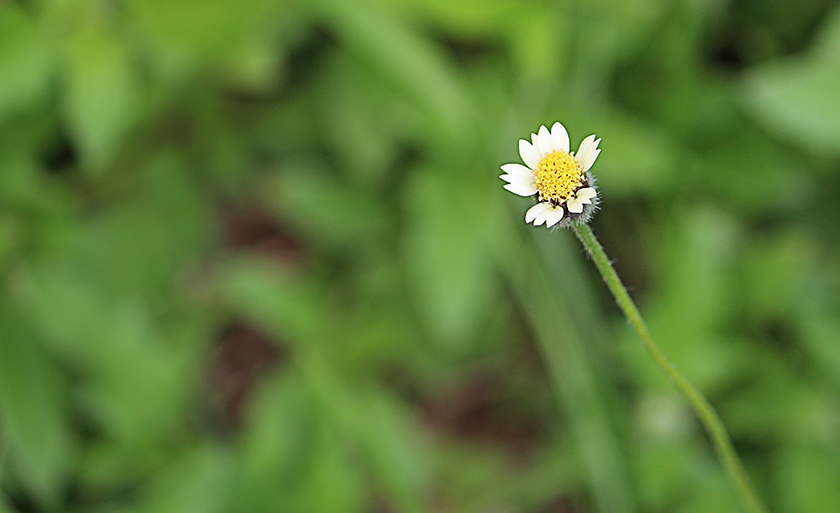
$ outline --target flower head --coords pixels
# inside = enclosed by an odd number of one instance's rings
[[[597,148],[601,140],[593,134],[583,140],[577,152],[570,152],[568,133],[562,123],[556,122],[549,131],[543,124],[537,134],[531,134],[531,142],[519,140],[520,155],[526,166],[514,163],[500,166],[505,173],[499,177],[508,183],[503,188],[521,196],[533,196],[537,203],[526,212],[525,221],[536,226],[544,224],[548,227],[585,223],[590,220],[597,206],[598,196],[594,178],[589,171],[601,150]]]

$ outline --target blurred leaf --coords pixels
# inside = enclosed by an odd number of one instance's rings
[[[0,513],[16,513],[17,511],[10,506],[1,492],[0,494]]]
[[[0,120],[27,107],[33,102],[39,100],[46,94],[55,62],[54,44],[16,2],[1,2],[0,7]]]
[[[330,325],[323,322],[323,297],[310,281],[292,276],[281,268],[266,261],[242,259],[231,264],[220,276],[221,297],[234,311],[262,327],[279,340],[296,345],[320,336]]]
[[[538,8],[539,4],[510,0],[463,0],[456,2],[444,0],[388,0],[391,4],[395,5],[420,19],[430,18],[448,32],[454,33],[466,38],[494,38],[500,29],[505,29],[510,23],[512,18],[526,11]],[[523,4],[528,7],[523,10]]]
[[[666,442],[651,440],[647,440],[645,444],[639,443],[640,453],[631,460],[636,472],[647,477],[639,486],[640,503],[648,505],[650,509],[669,510],[674,507],[669,504],[674,500],[674,495],[685,495],[689,486],[687,479],[687,469],[690,465],[690,459],[686,453],[686,445],[677,441]]]
[[[307,387],[298,374],[290,370],[274,376],[262,383],[248,406],[248,419],[241,438],[240,469],[234,481],[231,508],[235,511],[247,512],[273,510],[293,511],[295,506],[295,491],[300,485],[310,464],[314,445],[317,439],[316,426],[317,409]]]
[[[49,361],[18,310],[4,293],[0,292],[0,434],[3,438],[3,446],[9,445],[11,459],[29,490],[43,506],[54,507],[57,503],[70,475],[75,458],[75,441],[65,418],[65,385],[58,368]]]
[[[297,361],[305,378],[313,390],[328,421],[347,446],[358,450],[368,470],[373,472],[375,483],[385,494],[387,499],[393,500],[396,508],[407,513],[418,513],[424,510],[424,471],[417,441],[407,429],[406,419],[391,401],[373,389],[366,390],[367,394],[359,394],[337,374],[315,345],[301,352]],[[385,441],[397,441],[394,445]]]
[[[516,65],[521,68],[524,78],[530,78],[534,83],[542,84],[557,73],[557,70],[565,70],[568,66],[567,55],[571,29],[569,19],[547,6],[537,4],[528,9],[520,10],[511,20],[517,20],[517,24],[511,24],[509,19],[507,27]]]
[[[119,150],[125,137],[136,122],[138,115],[139,86],[126,49],[121,42],[92,25],[81,29],[70,36],[66,44],[67,62],[64,79],[63,111],[72,130],[71,136],[79,148],[83,162],[89,165],[92,172],[99,172]]]
[[[298,233],[316,243],[330,248],[341,247],[346,248],[379,234],[390,224],[389,216],[382,205],[375,198],[331,175],[328,170],[316,163],[299,161],[287,165],[266,191],[266,195],[277,211],[290,220]]]
[[[266,42],[261,44],[251,44],[242,49],[241,53],[230,59],[226,67],[229,73],[227,80],[235,87],[255,91],[269,91],[278,85],[278,71],[281,67],[281,57],[271,43]]]
[[[415,503],[430,486],[428,448],[416,425],[417,420],[408,408],[394,397],[380,390],[366,390],[364,412],[370,425],[366,432],[366,440],[371,456],[373,470],[399,496],[398,504]],[[405,506],[399,509],[406,511],[414,508]]]
[[[810,354],[816,364],[825,369],[832,375],[835,384],[840,384],[840,335],[840,321],[833,316],[814,315],[810,311],[804,318],[800,328],[803,333],[802,342],[804,347]]]
[[[590,120],[585,123],[587,127],[598,127],[596,135],[603,138],[600,148],[604,150],[591,170],[601,182],[602,194],[607,196],[618,195],[634,197],[640,195],[653,195],[673,187],[678,159],[680,155],[679,149],[672,137],[662,128],[632,116],[620,113],[614,113],[602,123],[597,125]],[[588,133],[576,135],[575,139],[583,139]],[[577,145],[573,144],[573,149],[577,151]]]
[[[384,176],[389,170],[388,166],[398,155],[399,149],[397,139],[403,137],[411,128],[412,122],[399,107],[400,97],[384,83],[379,75],[372,72],[344,53],[338,53],[331,60],[324,74],[321,104],[323,119],[328,120],[324,129],[332,144],[343,156],[343,166],[350,176],[373,190],[381,189],[388,178]]]
[[[717,134],[715,143],[692,163],[688,164],[690,172],[697,188],[710,195],[713,191],[717,201],[742,217],[746,215],[767,215],[767,197],[775,198],[774,208],[779,214],[807,209],[812,197],[818,193],[818,178],[802,159],[800,152],[781,147],[758,128],[745,123],[739,123],[737,136],[724,133]],[[800,194],[789,194],[790,190],[798,190]]]
[[[25,312],[54,351],[63,357],[88,378],[82,397],[87,403],[88,413],[106,428],[111,436],[124,443],[133,444],[169,434],[166,428],[171,428],[178,419],[178,409],[182,406],[185,393],[182,373],[189,354],[180,354],[163,344],[149,323],[148,312],[135,302],[111,296],[59,263],[31,267],[16,283],[19,296],[27,308]]]
[[[653,392],[642,398],[637,411],[640,433],[644,437],[636,441],[640,452],[633,458],[637,471],[646,476],[645,482],[640,483],[643,511],[654,510],[681,511],[740,511],[740,500],[731,484],[727,479],[712,451],[704,446],[705,440],[698,435],[702,430],[689,406],[676,390],[671,389],[663,392]]]
[[[35,159],[24,151],[14,147],[0,148],[0,197],[0,203],[6,207],[22,213],[29,213],[36,212],[56,215],[62,217],[67,214],[68,200],[68,195],[58,187],[44,179],[43,170]]]
[[[348,47],[364,59],[377,66],[382,73],[419,99],[436,118],[449,135],[453,136],[466,128],[468,122],[469,106],[457,76],[440,48],[421,36],[393,13],[365,0],[357,2],[346,2],[342,0],[320,0],[318,4],[321,14]]]
[[[744,84],[743,101],[759,120],[782,136],[792,139],[810,150],[836,154],[840,153],[840,97],[837,93],[840,88],[840,7],[825,22],[822,35],[808,53],[800,57],[768,63],[755,68],[748,76]]]
[[[151,513],[210,513],[224,511],[229,496],[232,459],[227,450],[208,443],[193,450],[153,477],[142,502],[140,511]]]
[[[0,215],[0,272],[4,271],[7,264],[17,252],[22,245],[23,233],[21,222],[16,216],[8,215]]]
[[[494,452],[485,447],[465,444],[454,441],[440,446],[442,469],[438,472],[444,496],[454,503],[454,510],[466,513],[483,513],[496,510],[507,511],[539,511],[556,500],[558,496],[571,496],[575,488],[580,485],[580,479],[576,474],[581,465],[568,454],[565,444],[544,446],[534,457],[537,461],[525,468],[510,464],[506,454]],[[459,502],[467,503],[467,507],[457,508]]]
[[[731,219],[717,211],[706,208],[691,210],[679,210],[670,214],[670,227],[665,238],[657,242],[660,253],[656,266],[659,282],[655,302],[642,307],[654,338],[678,368],[708,394],[716,386],[722,386],[747,364],[743,353],[749,349],[725,334],[726,316],[733,293],[729,267],[734,257],[733,245],[738,235],[738,228]],[[633,343],[625,348],[627,356],[635,361],[641,371],[661,387],[667,386],[660,373],[648,360],[648,356]]]
[[[840,100],[835,93],[840,89],[840,65],[831,65],[821,62],[770,63],[754,71],[745,85],[745,102],[760,120],[776,131],[779,135],[793,140],[812,150],[837,152],[840,147]]]
[[[766,319],[783,319],[786,313],[795,308],[798,298],[803,295],[805,279],[816,258],[814,242],[798,229],[787,233],[780,233],[770,240],[757,240],[745,251],[743,276],[746,281],[743,293],[747,295],[745,300],[750,310],[749,314]]]
[[[315,434],[319,439],[309,463],[309,467],[299,490],[299,501],[297,511],[309,510],[327,513],[362,513],[370,510],[368,493],[362,469],[351,460],[343,443],[343,438],[328,425],[322,424]]]
[[[810,380],[804,380],[789,366],[791,358],[786,354],[773,347],[765,347],[762,352],[753,354],[750,364],[753,380],[751,384],[740,389],[718,407],[733,437],[748,437],[754,440],[771,437],[775,440],[783,440],[785,445],[801,440],[815,440],[824,436],[826,415],[826,407]]]
[[[568,419],[569,430],[575,444],[573,450],[580,460],[577,471],[586,481],[598,509],[605,511],[635,511],[637,501],[631,488],[624,458],[619,449],[619,443],[606,411],[606,398],[601,389],[597,367],[590,362],[584,351],[583,334],[578,331],[578,324],[585,324],[585,320],[576,319],[569,305],[586,297],[564,296],[563,291],[574,293],[571,284],[555,285],[543,263],[557,258],[553,251],[540,258],[529,246],[519,243],[519,251],[514,251],[503,265],[538,346],[538,353],[549,376],[557,406]],[[536,239],[557,235],[534,233]],[[552,248],[550,244],[543,244],[543,249]]]
[[[778,492],[780,497],[779,504],[784,506],[786,511],[793,513],[820,511],[840,511],[840,488],[836,485],[840,479],[840,468],[838,468],[836,451],[828,452],[818,448],[803,446],[795,446],[785,450],[780,456],[778,471]]]
[[[134,180],[123,185],[130,196],[101,211],[98,216],[81,225],[81,229],[72,240],[67,241],[66,251],[75,255],[87,265],[99,270],[91,279],[108,289],[138,296],[150,301],[152,307],[161,307],[176,298],[160,299],[171,294],[174,278],[197,258],[208,244],[211,223],[207,216],[206,198],[201,197],[182,155],[163,150],[160,154],[151,156],[138,172]]]
[[[192,76],[204,65],[240,55],[246,47],[246,42],[266,37],[263,28],[268,20],[273,20],[272,9],[288,2],[273,0],[220,0],[209,2],[194,0],[171,2],[164,0],[132,0],[126,3],[126,8],[132,15],[131,19],[149,39],[149,47],[154,53],[153,64],[167,81],[181,82]],[[239,66],[247,66],[244,62]]]
[[[492,266],[492,252],[488,232],[496,232],[494,219],[502,210],[498,200],[499,196],[487,195],[485,185],[470,184],[471,176],[465,176],[454,170],[415,170],[408,188],[407,203],[409,222],[405,235],[403,251],[416,294],[417,306],[432,333],[442,346],[458,355],[474,343],[474,337],[495,296],[497,287]]]

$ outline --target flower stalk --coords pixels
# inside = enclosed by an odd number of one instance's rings
[[[750,513],[766,513],[766,508],[753,488],[721,419],[704,395],[675,368],[652,338],[638,309],[625,288],[603,249],[588,224],[572,225],[573,230],[594,262],[604,281],[614,297],[618,305],[640,338],[646,351],[650,354],[654,362],[685,397],[701,421],[709,435],[728,477],[732,482]]]

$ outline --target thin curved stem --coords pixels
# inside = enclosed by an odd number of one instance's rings
[[[588,225],[584,224],[573,228],[577,236],[591,257],[619,306],[639,336],[645,348],[656,364],[686,398],[706,429],[729,478],[735,486],[747,509],[752,513],[766,513],[766,508],[752,486],[722,421],[707,399],[698,389],[679,373],[652,338],[640,313],[629,295],[599,242]]]

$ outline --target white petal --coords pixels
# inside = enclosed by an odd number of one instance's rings
[[[578,214],[583,212],[583,202],[577,198],[573,198],[566,201],[566,207],[570,213],[574,213]]]
[[[519,140],[519,146],[520,156],[525,164],[532,169],[536,169],[542,157],[539,154],[537,149],[530,143],[524,140]]]
[[[591,168],[601,151],[601,148],[594,151],[590,150],[585,158],[580,160],[582,166],[585,172]]]
[[[578,150],[577,154],[578,156],[582,155],[586,151],[587,151],[594,141],[597,135],[593,134],[584,139],[581,143]]]
[[[546,217],[553,207],[549,203],[549,207],[537,213],[534,219],[533,223],[535,226],[539,226],[545,223]]]
[[[581,144],[580,148],[576,156],[580,163],[584,171],[588,170],[594,163],[601,150],[597,149],[598,144],[600,143],[601,139],[596,140],[594,134],[585,139]]]
[[[550,227],[558,223],[562,218],[564,214],[563,208],[557,207],[550,210],[546,219],[546,227]]]
[[[597,197],[597,190],[592,187],[587,187],[581,189],[577,191],[576,195],[577,199],[581,200],[584,204],[591,204],[591,198]]]
[[[542,125],[539,130],[538,137],[539,146],[538,146],[541,156],[545,156],[545,155],[554,151],[553,146],[552,137],[548,129],[545,125]]]
[[[568,132],[560,122],[556,122],[552,127],[551,134],[554,150],[561,150],[568,153],[570,149]]]
[[[537,193],[537,189],[532,185],[528,185],[517,183],[508,183],[503,187],[507,190],[511,192],[520,196],[531,196]]]
[[[524,185],[534,185],[535,183],[533,176],[524,177],[519,175],[511,175],[508,174],[504,175],[500,175],[500,178],[509,183],[512,183]]]
[[[538,215],[542,213],[546,210],[552,208],[550,203],[545,202],[543,203],[538,203],[530,208],[526,213],[525,219],[526,223],[530,223],[534,221]]]
[[[532,170],[527,167],[520,164],[513,163],[509,164],[506,164],[500,167],[506,173],[512,175],[531,177],[533,176]]]
[[[534,226],[539,226],[546,222],[549,218],[556,215],[556,210],[560,210],[562,215],[562,208],[551,206],[550,207],[540,212],[536,217],[534,221]]]

